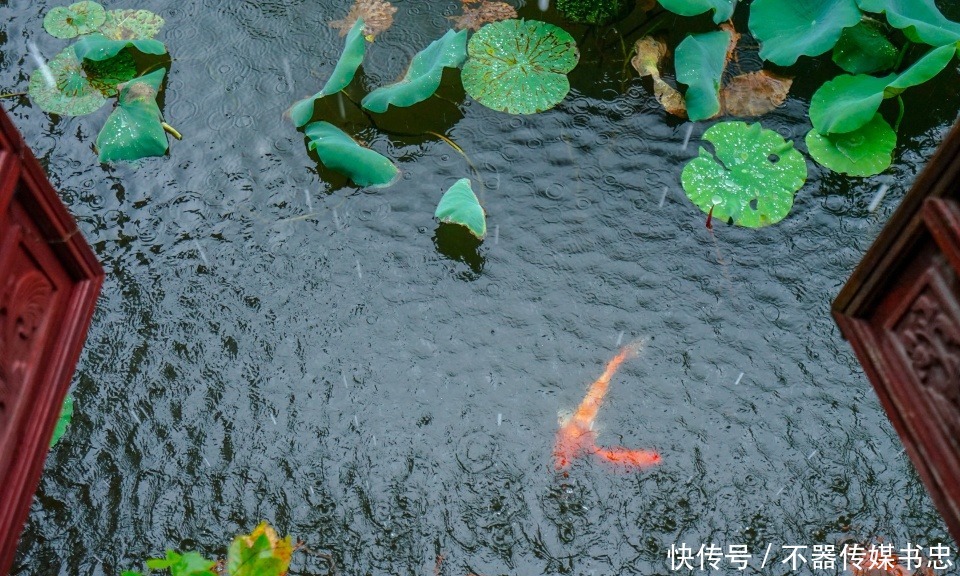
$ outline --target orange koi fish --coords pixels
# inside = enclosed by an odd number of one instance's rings
[[[594,421],[609,386],[610,379],[622,362],[637,355],[644,345],[644,340],[625,345],[620,351],[608,364],[603,374],[591,384],[585,397],[571,417],[562,422],[557,434],[553,455],[557,469],[567,469],[575,458],[592,454],[607,461],[630,468],[642,468],[658,464],[662,458],[656,451],[634,450],[621,447],[605,448],[596,445],[596,433],[592,430]]]

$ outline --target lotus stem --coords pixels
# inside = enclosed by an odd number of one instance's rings
[[[905,110],[905,106],[901,95],[897,95],[897,99],[899,107],[899,111],[897,119],[894,128],[894,132],[898,132],[902,120],[904,116]]]
[[[901,49],[894,67],[894,70],[898,70],[900,67],[907,52],[912,46],[912,42],[907,40]]]
[[[0,98],[7,98],[26,95],[28,93],[26,92],[13,92],[9,93],[4,93],[0,94]]]
[[[163,129],[170,134],[177,140],[182,140],[182,135],[172,126],[165,122],[161,122]]]

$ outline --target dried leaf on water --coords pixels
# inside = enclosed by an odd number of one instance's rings
[[[770,71],[762,70],[739,75],[734,77],[721,89],[721,100],[725,113],[734,116],[747,117],[763,115],[773,110],[782,104],[785,100],[792,84],[792,78],[778,75]]]
[[[454,20],[454,27],[458,30],[470,29],[476,31],[486,24],[503,20],[517,18],[517,13],[514,7],[504,2],[484,0],[463,0],[463,14],[459,16],[451,16],[447,18]],[[469,6],[476,5],[476,7]]]
[[[356,0],[345,18],[338,20],[331,21],[329,25],[340,30],[340,35],[343,36],[347,34],[357,20],[361,18],[364,20],[364,33],[368,40],[372,41],[375,36],[390,28],[393,22],[393,15],[398,10],[385,0]]]
[[[99,32],[109,39],[118,40],[137,40],[152,39],[160,30],[166,21],[160,16],[147,10],[120,9],[108,11],[104,22],[100,28]]]
[[[664,42],[652,36],[645,36],[637,41],[634,49],[635,55],[631,60],[632,65],[642,77],[650,76],[653,80],[655,96],[668,113],[683,118],[687,117],[685,100],[678,90],[663,80],[660,74],[660,67],[661,63],[668,53],[668,48]]]

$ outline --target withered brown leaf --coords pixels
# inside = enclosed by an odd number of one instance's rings
[[[662,61],[668,52],[666,44],[662,41],[651,36],[645,36],[637,41],[635,45],[635,56],[631,59],[631,63],[641,76],[649,76],[653,78],[654,92],[655,96],[668,113],[683,118],[687,117],[686,105],[683,95],[675,88],[662,79],[659,68]]]
[[[743,117],[759,116],[768,113],[779,106],[785,101],[792,83],[792,78],[778,75],[765,70],[751,72],[733,77],[721,90],[720,96],[722,108],[726,114]]]
[[[455,28],[459,30],[467,29],[478,30],[485,24],[508,19],[517,18],[518,15],[514,7],[504,2],[483,0],[463,0],[463,15],[448,17],[455,21]],[[468,4],[480,4],[476,7],[469,7]]]
[[[356,0],[345,18],[332,21],[328,24],[334,28],[339,28],[341,36],[345,36],[360,17],[364,19],[364,34],[369,40],[389,28],[393,22],[393,15],[398,10],[385,0]]]

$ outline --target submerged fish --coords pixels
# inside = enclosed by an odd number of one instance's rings
[[[603,374],[590,386],[585,397],[573,415],[563,421],[557,435],[553,454],[557,469],[564,469],[570,466],[575,458],[592,454],[606,461],[630,468],[642,468],[658,464],[662,458],[656,451],[634,450],[621,447],[606,448],[596,445],[596,433],[592,430],[594,421],[609,386],[610,379],[623,361],[636,356],[643,347],[644,340],[625,345],[620,351],[608,364]]]

